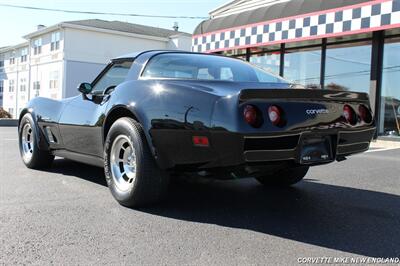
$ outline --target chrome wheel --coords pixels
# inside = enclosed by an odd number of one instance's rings
[[[21,135],[22,157],[23,156],[24,161],[29,162],[31,159],[33,154],[34,140],[33,131],[31,125],[28,123],[26,123],[23,127]]]
[[[114,141],[112,145],[110,156],[111,173],[114,182],[117,188],[122,191],[126,191],[130,189],[133,185],[136,177],[137,161],[134,147],[128,137],[124,135],[119,135]]]

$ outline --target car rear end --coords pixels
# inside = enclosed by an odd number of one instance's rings
[[[225,97],[216,103],[212,120],[211,143],[214,151],[218,153],[218,161],[211,162],[206,167],[258,163],[262,163],[290,161],[302,165],[315,165],[344,159],[350,155],[368,150],[370,142],[376,131],[367,93],[340,91],[300,89],[244,89],[234,98]]]

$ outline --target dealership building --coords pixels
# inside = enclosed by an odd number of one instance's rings
[[[241,0],[236,0],[210,11],[210,19],[201,22],[195,30],[192,39],[192,50],[196,52],[219,53],[244,59],[260,66],[293,82],[316,88],[365,92],[369,93],[372,107],[374,111],[379,135],[400,140],[400,0]]]

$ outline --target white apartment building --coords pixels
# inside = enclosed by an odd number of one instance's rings
[[[168,49],[191,50],[191,34],[165,29],[116,21],[107,21],[95,19],[87,20],[63,22],[49,27],[39,26],[37,31],[24,36],[27,42],[4,48],[0,48],[0,107],[11,113],[16,118],[29,100],[38,96],[59,99],[73,96],[77,94],[76,86],[82,82],[91,82],[111,58],[132,52],[153,49]]]
[[[3,100],[4,82],[4,54],[1,54],[0,52],[0,107],[4,106],[3,105]],[[0,51],[5,49],[7,47],[0,47]]]

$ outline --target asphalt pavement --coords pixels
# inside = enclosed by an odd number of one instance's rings
[[[16,128],[0,127],[0,264],[53,264],[76,265],[120,264],[173,265],[181,264],[204,265],[242,265],[257,264],[296,265],[305,258],[332,257],[339,258],[348,257],[355,258],[372,257],[387,258],[400,257],[400,149],[380,149],[354,156],[345,161],[311,168],[304,181],[291,188],[283,189],[265,188],[252,179],[227,181],[195,180],[172,183],[167,200],[156,206],[135,210],[120,206],[112,197],[107,188],[102,169],[62,159],[56,159],[52,168],[46,172],[27,169],[19,157]]]

